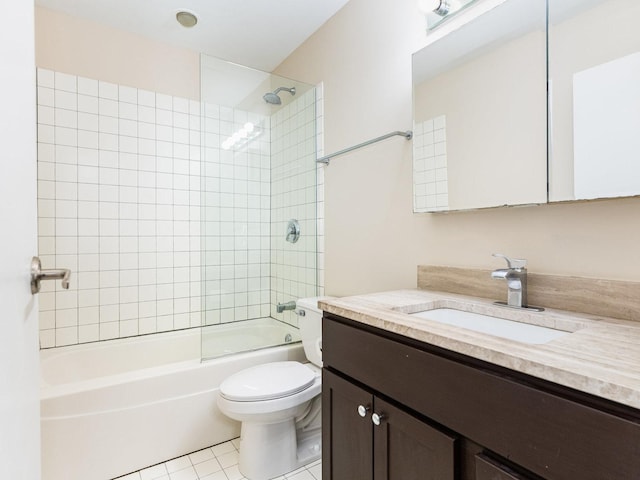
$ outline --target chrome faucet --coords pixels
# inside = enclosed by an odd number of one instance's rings
[[[498,269],[491,272],[491,277],[495,279],[502,279],[507,281],[508,292],[506,306],[517,308],[525,308],[528,306],[527,301],[527,280],[526,259],[513,259],[501,254],[494,253],[493,257],[504,258],[508,264],[508,268],[504,269]],[[504,302],[495,302],[495,303],[504,305]]]
[[[296,302],[294,301],[288,301],[290,302],[282,303],[278,303],[276,307],[277,313],[282,313],[286,310],[295,310],[296,308]]]

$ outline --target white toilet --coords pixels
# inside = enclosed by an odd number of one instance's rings
[[[320,402],[321,384],[321,311],[317,308],[317,298],[300,299],[296,302],[299,326],[305,354],[310,363],[290,361],[268,363],[245,369],[225,379],[220,386],[218,406],[223,413],[231,418],[242,422],[239,453],[239,471],[250,480],[265,480],[280,476],[318,459],[321,453],[321,406]]]

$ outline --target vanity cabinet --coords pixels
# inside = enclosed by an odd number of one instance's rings
[[[323,480],[411,480],[416,479],[499,480],[640,480],[640,411],[549,382],[325,312],[323,323]],[[373,414],[382,415],[380,426],[373,425]],[[357,413],[360,406],[364,408],[364,418]]]
[[[438,430],[416,417],[373,394],[370,390],[360,387],[326,369],[323,373],[323,401],[327,406],[323,413],[326,420],[325,430],[331,433],[332,441],[325,443],[332,461],[323,463],[325,470],[322,477],[334,480],[373,479],[391,479],[454,480],[455,437]]]

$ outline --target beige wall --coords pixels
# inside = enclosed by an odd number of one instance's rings
[[[528,258],[530,271],[535,272],[640,281],[640,199],[632,199],[500,209],[450,214],[412,214],[412,184],[411,145],[399,137],[333,160],[326,170],[325,184],[326,226],[326,294],[342,295],[416,286],[416,264],[429,264],[491,268],[503,265],[490,256],[493,251]],[[419,48],[424,40],[415,0],[351,0],[346,6],[276,69],[276,73],[311,83],[324,82],[325,149],[328,153],[394,130],[411,128],[411,53]]]
[[[36,63],[38,67],[118,84],[125,85],[180,97],[194,99],[200,99],[199,54],[189,50],[172,47],[140,36],[108,27],[89,21],[36,6],[35,24],[36,28]]]

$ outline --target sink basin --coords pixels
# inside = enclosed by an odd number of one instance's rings
[[[447,308],[440,308],[431,310],[414,313],[411,316],[430,320],[445,324],[461,327],[478,332],[492,335],[529,344],[543,344],[572,333],[551,328],[528,324],[486,315]]]

